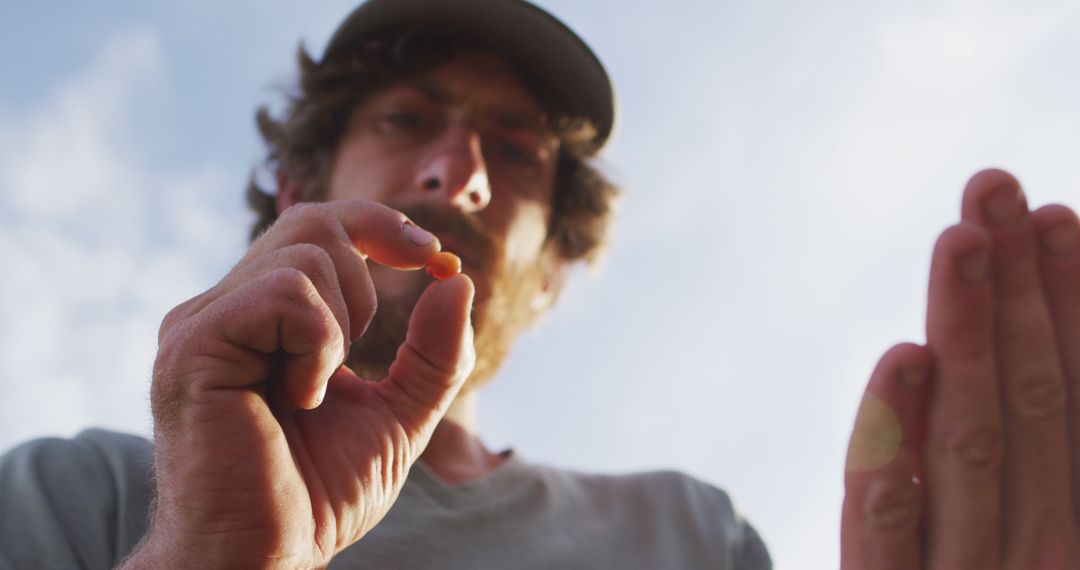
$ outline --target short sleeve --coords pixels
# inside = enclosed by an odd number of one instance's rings
[[[742,520],[742,535],[736,547],[735,560],[735,570],[772,570],[773,564],[767,548],[761,537],[749,522]]]
[[[115,566],[138,542],[146,530],[151,488],[152,449],[146,440],[132,436],[98,430],[87,430],[72,439],[49,438],[32,441],[17,447],[0,457],[0,569],[35,568],[108,568]]]

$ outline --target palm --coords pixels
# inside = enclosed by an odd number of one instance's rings
[[[281,422],[291,453],[297,458],[297,465],[292,471],[295,483],[303,486],[308,505],[299,505],[289,519],[302,521],[311,516],[314,526],[306,537],[317,544],[332,539],[335,552],[355,541],[378,523],[392,505],[411,465],[417,459],[421,446],[418,434],[409,430],[379,394],[374,384],[363,382],[343,370],[332,385],[326,403],[314,410],[289,415]]]

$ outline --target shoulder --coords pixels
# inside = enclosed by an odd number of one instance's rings
[[[133,484],[138,485],[149,480],[153,463],[153,448],[150,442],[141,437],[98,429],[88,429],[69,439],[54,437],[33,440],[12,449],[0,459],[0,479],[5,485],[14,484],[37,487],[50,492],[69,494],[76,489],[95,489],[103,493],[122,489]]]
[[[31,465],[41,468],[71,466],[76,466],[92,468],[116,462],[123,464],[133,461],[143,463],[148,459],[152,462],[152,444],[147,440],[138,436],[99,429],[86,429],[73,438],[46,437],[29,441],[14,448],[3,455],[5,465]]]
[[[151,443],[140,437],[91,428],[72,438],[42,438],[25,443],[0,456],[0,525],[2,540],[9,555],[20,552],[24,555],[45,556],[26,560],[45,567],[64,566],[67,559],[107,566],[112,564],[141,538],[146,526],[146,514],[151,500],[153,452]]]

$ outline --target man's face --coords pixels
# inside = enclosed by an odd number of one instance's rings
[[[558,143],[545,121],[541,108],[510,66],[500,59],[483,53],[466,51],[428,72],[375,93],[356,109],[337,151],[326,199],[361,198],[380,202],[401,211],[439,237],[445,249],[461,255],[464,271],[474,280],[477,290],[474,317],[478,363],[471,384],[493,375],[513,339],[534,318],[533,304],[554,268],[544,246],[552,204]],[[409,313],[428,280],[421,272],[402,272],[371,264],[371,272],[379,297],[379,310],[368,332],[353,348],[350,364],[368,378],[382,377],[403,338]]]

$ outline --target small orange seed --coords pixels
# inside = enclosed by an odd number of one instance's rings
[[[461,259],[456,255],[445,250],[434,255],[427,263],[427,271],[433,278],[441,280],[455,276],[461,272]]]

